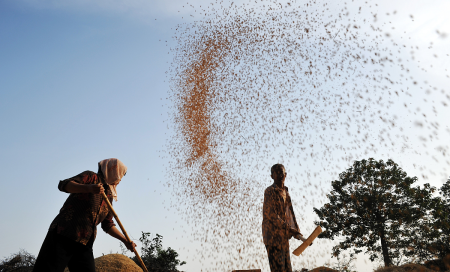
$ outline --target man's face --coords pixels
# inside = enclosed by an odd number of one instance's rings
[[[284,182],[285,178],[286,178],[287,174],[283,166],[279,168],[275,169],[273,173],[272,174],[272,178],[276,181],[280,181]]]

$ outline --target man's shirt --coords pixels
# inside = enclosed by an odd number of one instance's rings
[[[65,202],[59,213],[50,225],[50,230],[56,229],[57,233],[82,244],[86,245],[90,239],[94,240],[97,232],[96,226],[101,223],[102,229],[106,232],[115,225],[112,219],[113,215],[109,209],[101,194],[83,193],[71,193]],[[68,193],[65,189],[68,182],[73,181],[80,184],[105,184],[102,178],[92,171],[86,171],[78,175],[68,179],[60,181],[58,185],[58,190]],[[112,198],[111,191],[108,186],[104,186],[106,195],[112,205]]]
[[[284,192],[286,196],[286,202],[283,198],[283,189],[280,188],[274,183],[266,189],[264,195],[263,214],[262,231],[264,244],[272,246],[287,242],[290,238],[289,229],[293,228],[300,232],[299,228],[297,224],[290,196],[286,185]]]

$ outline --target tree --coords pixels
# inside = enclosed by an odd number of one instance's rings
[[[149,238],[152,234],[142,232],[141,238],[139,239],[142,244],[141,251],[142,255],[141,257],[145,265],[149,271],[156,271],[160,272],[171,271],[178,271],[177,266],[186,264],[186,262],[178,260],[178,253],[174,250],[170,248],[163,249],[162,244],[162,236],[158,234],[151,241]],[[131,258],[134,262],[140,266],[140,264],[135,256]]]
[[[438,230],[440,234],[437,240],[433,245],[438,257],[442,258],[448,254],[450,254],[450,177],[444,185],[439,189],[439,193],[444,197],[441,199],[439,199],[432,212],[433,218],[436,219],[433,223],[433,229],[434,231]]]
[[[419,187],[411,188],[412,184],[417,181],[417,177],[409,177],[392,159],[386,162],[369,159],[370,160],[355,161],[352,167],[341,173],[338,180],[332,182],[333,190],[327,196],[330,201],[319,209],[314,208],[314,212],[318,215],[321,221],[314,223],[325,229],[318,237],[332,239],[338,236],[344,236],[346,240],[333,247],[333,256],[339,256],[341,250],[355,248],[350,257],[363,251],[357,248],[364,247],[372,262],[381,255],[386,267],[392,265],[394,259],[399,259],[407,250],[409,239],[407,231],[403,226],[417,222],[425,216],[432,206],[433,200],[431,193],[434,192],[434,188],[430,188],[429,184],[425,184],[423,190]]]
[[[409,224],[407,229],[409,239],[407,240],[411,245],[405,256],[417,256],[419,261],[421,262],[435,258],[442,258],[449,254],[450,254],[450,198],[450,177],[444,185],[439,190],[439,194],[443,196],[443,198],[437,197],[432,200],[429,214],[421,220]]]
[[[0,272],[8,272],[12,271],[21,272],[31,271],[32,270],[36,260],[35,256],[22,249],[17,253],[13,254],[9,257],[5,258],[4,260],[0,261]]]

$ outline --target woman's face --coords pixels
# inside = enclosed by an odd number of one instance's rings
[[[110,184],[113,185],[118,185],[123,177],[117,180]],[[126,174],[125,172],[124,177]]]

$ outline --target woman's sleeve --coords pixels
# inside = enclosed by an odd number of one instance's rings
[[[105,219],[101,222],[101,228],[107,233],[111,227],[115,226],[115,224],[113,220],[113,216],[112,212],[109,212]]]
[[[71,181],[81,184],[94,184],[96,183],[98,178],[96,174],[94,172],[88,171],[86,171],[82,173],[68,179],[62,180],[59,182],[58,187],[58,188],[60,191],[68,193],[65,189],[66,185]]]

